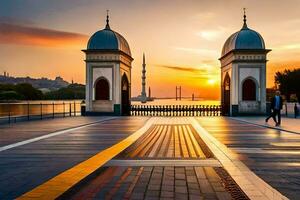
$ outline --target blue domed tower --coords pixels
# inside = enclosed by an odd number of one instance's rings
[[[87,45],[87,49],[82,51],[86,54],[85,63],[86,61],[86,113],[89,115],[130,115],[131,78],[131,64],[133,60],[128,43],[124,37],[110,28],[109,21],[109,17],[107,14],[106,24],[105,28],[94,33],[90,38]]]
[[[221,92],[222,110],[223,114],[231,116],[243,115],[266,114],[266,73],[267,53],[271,50],[266,49],[264,41],[261,35],[247,26],[245,10],[244,8],[244,22],[241,30],[231,35],[226,41],[223,47],[221,58],[219,59],[221,63]]]

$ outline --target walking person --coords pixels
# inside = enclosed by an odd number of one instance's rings
[[[270,116],[267,117],[265,121],[268,122],[268,120],[272,117],[274,121],[276,124],[276,126],[280,126],[281,122],[281,113],[280,113],[283,106],[283,100],[281,96],[280,95],[280,90],[279,92],[277,89],[276,94],[272,99],[271,104],[271,108],[272,112],[271,112]],[[278,119],[276,121],[276,115]]]

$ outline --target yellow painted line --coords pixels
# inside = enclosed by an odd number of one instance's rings
[[[180,144],[179,139],[177,126],[174,126],[175,141],[175,156],[176,158],[180,158],[181,156]]]
[[[173,130],[172,126],[170,126],[170,130],[171,138],[169,139],[171,139],[167,152],[167,156],[165,157],[175,157],[174,155],[175,147],[175,143],[174,132],[171,130]]]
[[[285,166],[294,167],[300,167],[300,163],[298,162],[294,163],[296,162],[289,163],[291,162],[287,163],[280,163],[281,166]],[[276,164],[278,164],[277,162]]]
[[[203,152],[198,142],[194,136],[190,127],[191,126],[187,126],[187,129],[193,144],[196,152],[199,157],[202,158],[206,158],[206,157]]]
[[[163,126],[163,128],[161,132],[159,133],[155,133],[158,134],[158,138],[152,146],[152,148],[149,154],[148,153],[148,157],[154,157],[157,153],[159,150],[159,148],[161,144],[163,141],[164,137],[166,133],[167,126]]]
[[[189,154],[186,143],[185,144],[184,133],[182,129],[182,125],[179,125],[178,129],[179,131],[180,144],[182,151],[183,157],[185,158],[189,157]]]
[[[84,161],[73,167],[65,171],[46,182],[30,191],[17,198],[18,199],[55,199],[59,197],[71,188],[89,175],[94,172],[118,154],[124,150],[133,143],[149,129],[154,122],[156,118],[150,118],[143,127],[138,130],[125,139],[109,148],[102,151],[85,161]]]
[[[154,133],[161,127],[159,126],[153,126],[152,130],[150,131],[146,131],[148,132],[145,138],[144,137],[140,144],[131,151],[127,157],[131,157],[131,158],[135,157],[140,154],[140,153],[151,140],[152,140],[155,135]]]
[[[158,153],[157,157],[164,157],[167,152],[168,145],[170,144],[171,140],[171,126],[168,125],[167,127],[167,131],[164,138],[161,146]]]
[[[186,128],[186,125],[183,125],[182,127],[184,132],[184,136],[186,141],[187,147],[190,154],[190,157],[196,158],[197,157],[194,147],[192,143],[191,138]]]
[[[269,143],[273,146],[288,147],[300,147],[300,142],[281,142],[277,143]]]

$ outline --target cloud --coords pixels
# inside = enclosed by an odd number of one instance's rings
[[[169,69],[173,70],[182,71],[196,73],[207,73],[207,70],[205,69],[199,69],[192,67],[175,66],[168,65],[156,65],[156,66]]]
[[[292,44],[288,44],[275,47],[271,48],[273,49],[280,50],[296,50],[300,49],[300,44],[298,43],[294,43]]]
[[[88,36],[83,34],[76,33],[44,28],[37,27],[30,25],[21,25],[16,23],[0,22],[0,43],[5,44],[29,45],[36,46],[60,47],[65,46],[74,46],[82,44],[87,40]]]
[[[26,19],[22,19],[16,18],[9,16],[1,16],[0,19],[0,23],[6,23],[10,24],[23,25],[32,26],[36,25],[33,21]]]
[[[203,11],[199,13],[198,13],[193,16],[194,19],[200,21],[198,20],[205,21],[210,20],[210,21],[215,19],[217,17],[216,13],[208,11],[204,12]]]
[[[205,31],[201,31],[195,34],[198,35],[204,39],[209,41],[213,41],[217,39],[222,33],[220,31],[212,30],[203,30]]]
[[[201,60],[199,61],[205,65],[214,66],[218,66],[219,65],[219,61],[216,59],[203,59],[205,60]]]
[[[212,69],[211,68],[207,69],[206,67],[202,67],[198,68],[194,67],[176,66],[168,65],[156,65],[156,66],[168,69],[173,70],[184,72],[188,72],[190,73],[189,75],[185,74],[184,76],[189,78],[191,80],[205,81],[210,80],[218,80],[220,72],[218,70]]]
[[[216,50],[204,49],[187,48],[185,48],[187,47],[175,47],[176,51],[177,50],[183,51],[196,54],[200,54],[214,56],[218,54],[218,53]]]
[[[191,76],[191,78],[200,79],[206,80],[209,79],[214,78],[218,78],[219,74],[217,73],[205,73],[207,74],[202,74]]]

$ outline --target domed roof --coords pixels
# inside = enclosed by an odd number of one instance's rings
[[[131,52],[128,43],[124,37],[118,33],[110,29],[109,23],[108,16],[107,17],[106,23],[107,21],[106,27],[102,30],[98,31],[92,35],[88,42],[87,46],[87,50],[118,50],[130,56],[131,56]]]
[[[222,52],[222,57],[233,50],[256,50],[265,49],[265,44],[263,39],[261,35],[257,32],[248,28],[246,22],[246,17],[244,14],[244,24],[241,30],[231,35],[226,41],[223,47]]]

